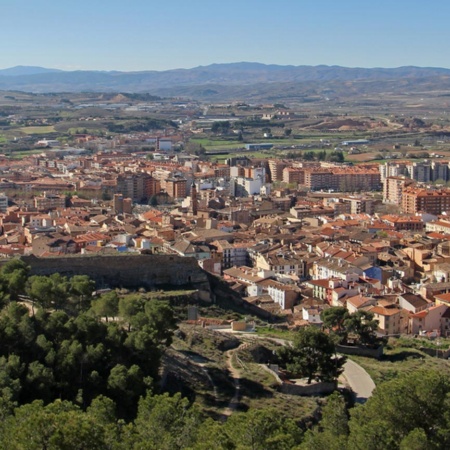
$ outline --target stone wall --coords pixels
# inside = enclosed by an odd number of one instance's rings
[[[310,384],[305,383],[297,384],[281,379],[279,375],[279,369],[278,365],[270,364],[267,366],[262,364],[261,366],[275,377],[279,386],[280,392],[290,395],[307,396],[312,396],[329,395],[337,389],[337,382],[318,382],[314,381]]]
[[[450,349],[445,349],[447,350],[441,349],[435,349],[424,347],[420,347],[420,350],[430,356],[439,358],[444,359],[449,359],[450,357]]]
[[[336,351],[343,354],[350,355],[364,356],[379,359],[383,356],[383,345],[376,348],[370,348],[362,346],[337,345],[336,346]]]
[[[182,287],[198,289],[202,294],[202,300],[209,300],[210,286],[207,274],[198,265],[196,259],[172,255],[93,255],[40,258],[33,256],[22,256],[21,258],[31,269],[31,275],[50,275],[54,273],[59,273],[64,276],[87,275],[95,281],[98,288],[111,287],[137,288],[141,287],[148,288]]]
[[[284,381],[280,388],[280,392],[291,395],[308,396],[313,396],[328,395],[334,392],[337,388],[337,383],[333,382],[313,382],[310,384],[298,385],[300,384],[289,384]]]

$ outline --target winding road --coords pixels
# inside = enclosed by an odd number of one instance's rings
[[[371,398],[372,393],[375,388],[375,384],[369,374],[359,365],[353,361],[348,358],[344,366],[344,370],[343,375],[354,394],[356,404],[357,403],[364,403],[370,396]]]
[[[371,397],[372,393],[376,386],[369,374],[357,363],[349,359],[348,358],[344,366],[344,371],[342,375],[347,382],[349,388],[352,390],[354,397],[356,403],[364,403],[367,399]],[[291,341],[283,339],[266,337],[267,336],[262,336],[252,333],[236,333],[246,337],[250,337],[254,340],[270,340],[282,345],[290,345]]]

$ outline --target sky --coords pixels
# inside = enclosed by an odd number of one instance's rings
[[[190,68],[202,65],[245,61],[285,65],[337,65],[349,67],[397,67],[407,65],[450,68],[450,52],[447,47],[450,40],[450,1],[443,0],[189,0],[0,0],[0,69],[19,65],[38,66],[68,70],[111,70],[130,71]]]

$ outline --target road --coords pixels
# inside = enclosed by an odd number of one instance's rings
[[[353,392],[356,403],[363,403],[371,396],[373,391],[375,388],[375,384],[370,376],[360,365],[349,359],[347,361],[344,365],[344,371],[342,375],[345,377],[348,385]],[[232,333],[235,334],[241,334],[242,336],[249,337],[254,340],[260,340],[267,339],[282,345],[290,345],[291,341],[288,340],[258,335],[254,333]]]
[[[352,390],[354,394],[356,403],[363,403],[371,396],[374,389],[375,389],[375,385],[369,374],[359,365],[353,361],[348,358],[344,366],[344,370],[343,375],[347,381],[349,386]]]

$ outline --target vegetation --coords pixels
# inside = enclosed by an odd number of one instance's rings
[[[14,260],[1,267],[0,279],[0,449],[172,449],[298,449],[343,449],[441,449],[450,447],[450,383],[444,371],[415,371],[380,384],[366,404],[350,409],[340,394],[336,393],[325,400],[321,420],[308,425],[288,411],[264,407],[260,409],[256,403],[246,412],[234,412],[224,423],[208,418],[201,409],[179,393],[171,395],[160,391],[158,380],[160,361],[165,348],[171,344],[175,323],[172,308],[154,292],[151,299],[136,293],[120,295],[112,291],[95,298],[90,295],[93,284],[87,277],[28,277],[28,268],[20,261]],[[286,367],[294,373],[313,379],[334,379],[341,372],[343,360],[334,355],[334,336],[309,326],[297,333],[292,347],[285,347],[279,353]],[[370,316],[346,317],[337,309],[326,318],[328,326],[341,333],[354,329],[362,336],[370,335]],[[244,391],[251,392],[260,382],[267,387],[272,380],[254,364],[247,363],[242,372],[258,380],[240,378]],[[208,343],[204,340],[197,345],[203,347]]]
[[[292,346],[285,346],[280,349],[278,353],[281,360],[280,365],[288,370],[292,377],[306,377],[309,385],[314,378],[321,381],[334,381],[342,372],[346,358],[336,354],[335,349],[335,345],[331,337],[316,327],[310,326],[299,329],[294,339]]]
[[[166,127],[177,128],[177,126],[174,122],[166,120],[156,119],[148,119],[146,120],[126,121],[120,122],[116,121],[107,123],[106,125],[109,132],[119,133],[140,132],[148,132],[152,130],[158,130],[166,128]]]
[[[322,318],[324,326],[332,336],[336,337],[338,343],[347,343],[350,335],[356,338],[359,344],[366,345],[374,345],[378,343],[376,335],[376,331],[378,327],[378,321],[374,319],[374,315],[370,311],[360,310],[351,315],[345,307],[333,307],[322,312]]]

